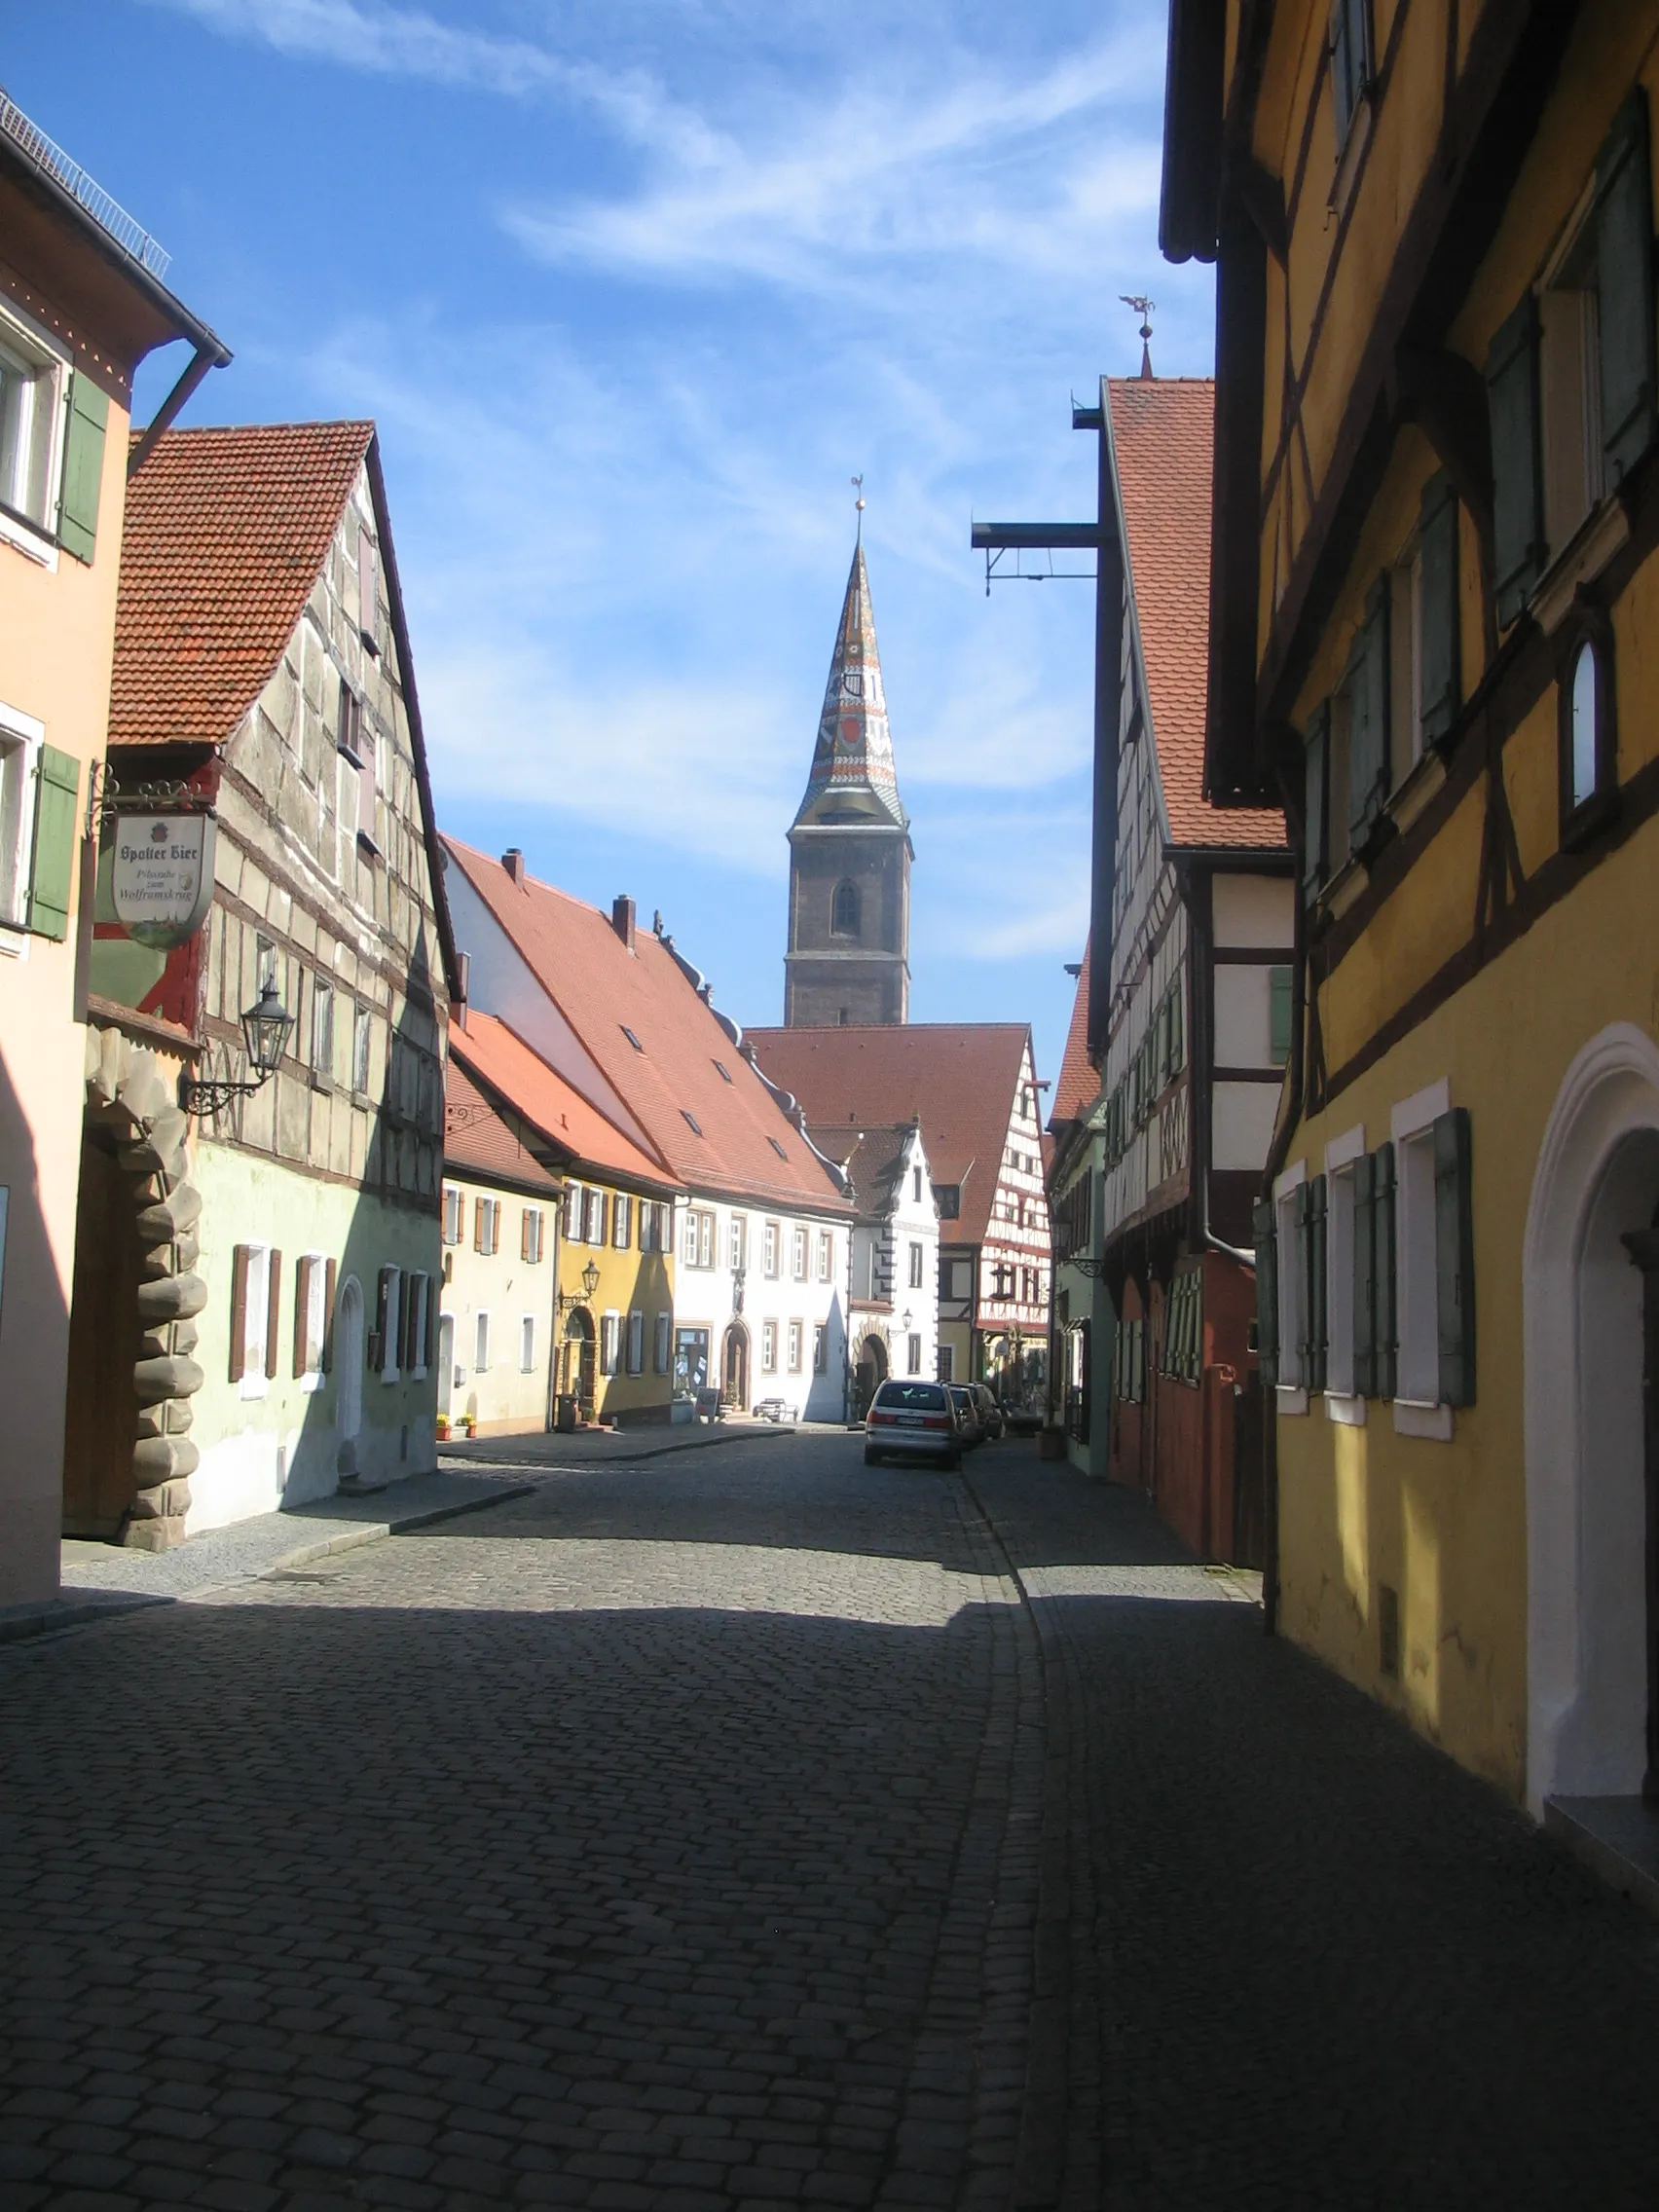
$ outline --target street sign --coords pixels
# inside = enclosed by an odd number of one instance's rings
[[[117,919],[130,940],[153,949],[164,950],[182,944],[200,929],[211,901],[216,822],[208,812],[123,812],[116,817],[110,890]]]

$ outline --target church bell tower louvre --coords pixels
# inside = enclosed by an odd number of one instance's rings
[[[898,787],[862,536],[862,523],[850,571],[806,792],[789,833],[791,856],[785,1026],[820,1027],[903,1024],[908,1014],[909,827]]]

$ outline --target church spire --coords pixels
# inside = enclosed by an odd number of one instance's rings
[[[808,785],[795,822],[866,819],[908,827],[897,786],[892,744],[862,538],[862,516],[825,695]]]

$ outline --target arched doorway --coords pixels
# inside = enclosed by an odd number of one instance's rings
[[[1642,1387],[1643,1277],[1625,1239],[1650,1230],[1659,1201],[1659,1050],[1642,1031],[1618,1023],[1583,1048],[1565,1078],[1541,1144],[1529,1212],[1523,1262],[1529,1603],[1528,1799],[1538,1816],[1550,1795],[1638,1795],[1647,1767],[1650,1698],[1659,1625],[1646,1584],[1649,1493],[1659,1474],[1644,1454]]]
[[[565,1337],[561,1349],[560,1395],[576,1399],[583,1419],[592,1419],[595,1401],[596,1352],[592,1320],[584,1307],[573,1307],[566,1320]]]
[[[861,1420],[867,1412],[876,1390],[889,1374],[888,1348],[882,1337],[872,1332],[865,1336],[860,1348],[856,1371],[856,1382],[858,1394],[857,1417]]]
[[[365,1356],[364,1303],[360,1284],[356,1275],[348,1275],[340,1286],[335,1322],[334,1363],[337,1380],[336,1416],[341,1439],[336,1469],[343,1477],[357,1473],[356,1442],[362,1423],[362,1387]]]
[[[745,1411],[749,1402],[749,1374],[750,1345],[747,1328],[735,1322],[727,1327],[722,1347],[721,1407]]]

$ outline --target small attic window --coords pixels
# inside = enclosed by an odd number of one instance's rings
[[[626,1024],[620,1024],[622,1033],[636,1052],[644,1053],[644,1048],[636,1034]]]
[[[682,1118],[694,1134],[701,1137],[703,1133],[694,1116],[687,1109],[681,1109]]]
[[[724,1065],[719,1059],[715,1059],[713,1063],[722,1080],[729,1085],[733,1084],[733,1079]]]
[[[774,1137],[769,1136],[768,1141],[774,1151],[781,1160],[788,1160],[788,1155],[783,1145]]]

